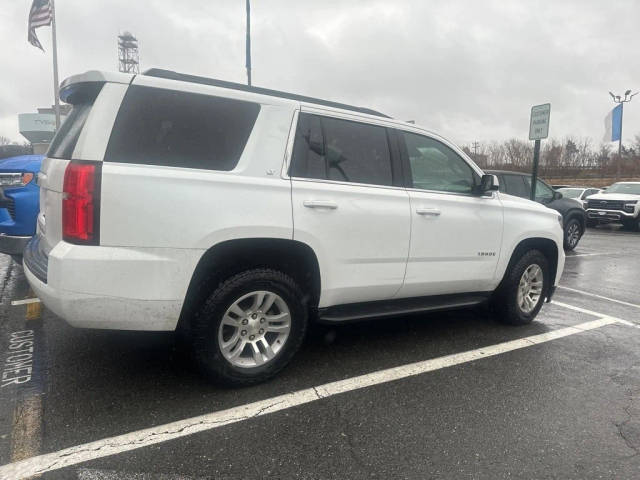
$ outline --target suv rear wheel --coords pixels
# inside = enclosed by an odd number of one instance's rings
[[[199,364],[216,380],[231,385],[249,385],[267,380],[284,368],[301,345],[307,326],[307,308],[303,301],[304,295],[294,280],[284,273],[269,269],[253,269],[233,276],[225,281],[211,294],[195,317],[192,326],[192,337],[195,354]]]
[[[529,250],[520,257],[507,273],[502,283],[494,295],[492,302],[501,322],[513,325],[522,325],[530,323],[536,316],[541,308],[544,301],[550,279],[548,260],[540,250]]]

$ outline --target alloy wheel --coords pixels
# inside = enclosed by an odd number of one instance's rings
[[[568,245],[572,248],[576,246],[580,238],[580,228],[578,224],[574,222],[569,225],[567,232],[567,241]]]
[[[527,267],[523,273],[520,279],[517,292],[517,303],[520,309],[525,313],[531,313],[537,305],[543,292],[543,272],[540,266],[536,264],[532,264]]]
[[[246,294],[235,300],[226,311],[219,325],[217,339],[220,350],[225,359],[235,367],[246,368],[259,367],[273,360],[285,345],[291,329],[291,316],[289,308],[284,300],[277,293],[261,290]]]

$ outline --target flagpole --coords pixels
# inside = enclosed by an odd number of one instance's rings
[[[60,111],[59,88],[58,70],[57,51],[56,26],[55,5],[54,0],[50,0],[52,20],[52,34],[53,66],[54,97],[55,105],[56,132],[60,126]]]
[[[621,102],[620,105],[621,109],[620,114],[620,133],[618,153],[618,162],[617,167],[616,180],[620,180],[621,176],[622,151],[622,134],[623,118],[623,114],[624,102]]]

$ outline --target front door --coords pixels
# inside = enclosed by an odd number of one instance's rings
[[[480,176],[454,149],[438,139],[410,132],[399,132],[401,147],[410,176],[408,180],[411,209],[411,237],[410,250],[404,284],[399,294],[400,297],[407,297],[487,291],[495,287],[495,271],[501,247],[503,222],[503,208],[497,194],[476,195],[473,191],[475,185],[479,183]]]

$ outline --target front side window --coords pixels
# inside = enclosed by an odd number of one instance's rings
[[[299,117],[290,172],[291,177],[312,178],[377,185],[393,185],[391,158],[386,128],[378,126],[344,120],[301,113]]]
[[[553,189],[543,182],[537,178],[535,197],[535,201],[542,203],[547,203],[553,200],[554,194]],[[528,189],[530,190],[531,186],[531,177],[525,177]]]
[[[409,159],[413,188],[458,193],[471,193],[476,181],[473,169],[455,152],[450,148],[437,140],[424,136],[407,132],[401,132],[401,137],[404,141]]]
[[[118,113],[105,156],[105,161],[227,171],[235,167],[244,149],[260,109],[258,104],[238,100],[164,89],[136,86],[131,86],[128,90]]]

